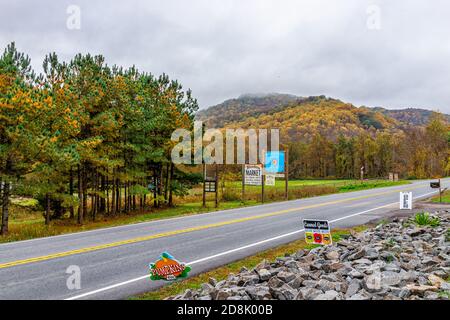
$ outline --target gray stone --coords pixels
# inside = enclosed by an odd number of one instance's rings
[[[318,285],[318,281],[312,280],[304,280],[302,284],[304,287],[311,288],[316,288]]]
[[[277,274],[277,277],[284,282],[287,283],[291,281],[295,278],[296,275],[294,273],[290,272],[281,272]]]
[[[354,280],[351,281],[346,292],[346,297],[350,297],[356,294],[361,289],[361,285],[359,281],[354,279]]]
[[[257,271],[260,279],[263,281],[266,281],[270,279],[272,275],[271,274],[267,269],[261,268],[263,269],[261,269]]]
[[[335,261],[339,259],[340,255],[338,251],[333,251],[326,253],[326,255],[325,255],[328,260],[332,260]]]
[[[402,278],[400,274],[395,272],[389,271],[385,271],[381,273],[381,285],[384,286],[396,286],[400,284],[402,280]]]
[[[285,283],[276,277],[272,277],[267,283],[268,287],[271,288],[278,288],[282,286]]]
[[[226,288],[222,289],[220,289],[217,293],[216,297],[215,295],[215,300],[227,300],[230,296],[231,298],[231,290]]]
[[[323,291],[326,292],[326,291],[335,290],[335,286],[334,283],[324,279],[321,279],[318,283],[318,288]]]
[[[356,260],[361,258],[365,256],[366,252],[364,248],[363,248],[352,254],[348,257],[348,260]]]
[[[290,282],[288,283],[292,288],[296,289],[300,288],[302,284],[304,281],[304,280],[301,276],[297,275],[296,275],[294,279]]]
[[[314,300],[335,300],[339,297],[339,293],[333,290],[329,290],[324,293],[317,296]]]
[[[307,300],[312,300],[316,298],[318,296],[323,293],[322,291],[314,288],[301,288],[299,293],[301,294],[302,299]],[[297,299],[298,295],[296,298]]]
[[[381,291],[382,288],[381,283],[381,273],[375,273],[365,278],[364,282],[363,280],[363,285],[365,289],[369,292],[377,292]]]

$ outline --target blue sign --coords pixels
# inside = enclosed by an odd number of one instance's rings
[[[285,152],[283,151],[269,151],[271,152],[266,152],[265,161],[265,172],[270,173],[284,173],[285,171]]]

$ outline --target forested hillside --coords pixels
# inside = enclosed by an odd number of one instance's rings
[[[427,178],[448,175],[448,147],[449,135],[448,116],[430,111],[417,109],[394,111],[378,108],[357,107],[334,99],[323,97],[295,98],[282,95],[271,95],[264,97],[235,99],[198,113],[197,118],[206,122],[207,126],[222,125],[228,128],[280,128],[281,140],[290,150],[290,172],[292,178],[359,178],[361,167],[365,167],[366,178],[385,178],[392,172],[398,172],[403,178]],[[270,109],[270,101],[276,101]]]
[[[308,97],[298,97],[293,95],[283,94],[274,94],[263,95],[243,95],[236,99],[231,99],[219,104],[197,112],[196,118],[205,122],[208,127],[215,127],[220,128],[231,122],[242,120],[249,117],[254,117],[265,114],[269,114],[286,109],[292,106],[297,106],[314,102],[332,100],[334,99],[328,99],[324,96]],[[411,108],[398,110],[394,110],[377,107],[368,109],[376,113],[381,113],[398,121],[398,125],[423,125],[429,122],[432,111],[423,109]],[[447,121],[450,121],[450,115],[445,115]]]

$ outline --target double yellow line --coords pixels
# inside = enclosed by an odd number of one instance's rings
[[[400,192],[397,190],[373,194],[365,196],[356,197],[333,201],[296,208],[282,210],[245,218],[235,219],[222,222],[216,223],[195,227],[171,231],[161,233],[148,236],[134,238],[126,240],[114,242],[106,244],[78,249],[31,258],[4,263],[0,264],[0,269],[49,260],[78,254],[91,252],[120,246],[130,244],[142,242],[160,238],[214,228],[250,221],[276,216],[293,212],[330,205],[354,201],[392,193]],[[414,190],[423,186],[417,186],[404,189],[405,190]]]

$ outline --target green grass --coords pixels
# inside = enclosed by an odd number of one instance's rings
[[[309,245],[303,240],[297,240],[297,241],[271,249],[267,250],[246,258],[198,275],[192,277],[187,279],[170,283],[154,291],[148,292],[144,294],[129,298],[132,300],[162,300],[168,297],[182,293],[189,288],[193,290],[201,288],[201,284],[208,282],[209,278],[213,278],[219,281],[226,279],[230,273],[236,274],[244,267],[250,270],[257,266],[262,260],[275,261],[277,257],[281,257],[293,254],[301,249],[305,249],[310,250],[318,246],[316,245]],[[336,230],[332,231],[332,237],[334,242],[338,241],[345,235],[349,235],[351,230],[356,232],[360,232],[368,228],[368,226],[361,226],[350,229],[342,230]]]
[[[403,180],[401,181],[394,182],[382,180],[375,180],[373,181],[355,182],[341,186],[339,187],[339,191],[342,192],[346,192],[363,190],[377,188],[396,186],[403,185],[411,183]]]
[[[432,198],[431,201],[435,203],[450,203],[450,191],[446,191],[448,192],[444,192],[444,194],[442,196],[442,201],[440,201],[440,197],[438,196]]]
[[[431,217],[429,213],[427,212],[420,212],[422,213],[417,213],[414,218],[414,221],[416,225],[421,226],[429,226],[436,227],[440,225],[440,222],[438,218]]]

